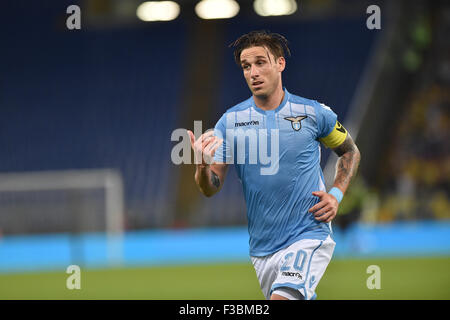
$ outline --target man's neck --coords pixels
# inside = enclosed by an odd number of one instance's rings
[[[274,93],[267,97],[261,97],[253,96],[256,106],[265,111],[273,110],[277,108],[280,105],[284,98],[285,93],[282,87],[278,89],[274,92]]]

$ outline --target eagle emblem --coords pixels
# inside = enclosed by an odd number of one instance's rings
[[[295,117],[286,117],[283,119],[291,121],[292,128],[296,131],[299,131],[301,128],[301,120],[302,120],[308,117],[306,116],[299,116]]]

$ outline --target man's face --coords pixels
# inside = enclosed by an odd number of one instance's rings
[[[245,49],[241,52],[240,59],[245,79],[253,95],[258,97],[265,98],[269,97],[277,88],[281,83],[281,73],[285,67],[285,60],[282,56],[275,60],[273,54],[265,47],[261,47],[252,47]]]

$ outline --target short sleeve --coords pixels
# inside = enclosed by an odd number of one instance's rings
[[[214,161],[218,163],[228,163],[232,160],[232,156],[230,150],[230,142],[227,141],[226,136],[226,114],[224,114],[219,120],[216,124],[214,130],[214,135],[224,140],[222,144],[216,151],[214,155]]]
[[[337,120],[337,115],[333,112],[331,108],[323,104],[316,101],[316,119],[318,128],[317,135],[317,139],[323,138],[329,135],[333,130],[336,124]]]
[[[328,148],[335,148],[342,144],[345,140],[348,134],[346,129],[341,125],[337,119],[337,116],[330,108],[323,104],[318,103],[317,121],[318,127],[318,139]]]

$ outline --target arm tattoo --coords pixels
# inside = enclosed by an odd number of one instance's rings
[[[360,161],[360,153],[357,147],[352,138],[348,135],[344,142],[334,150],[339,157],[336,166],[336,171],[335,184],[339,185],[345,192],[349,184],[351,179],[356,172]]]
[[[217,188],[221,187],[220,186],[220,180],[217,174],[215,174],[215,172],[211,170],[211,183]]]

